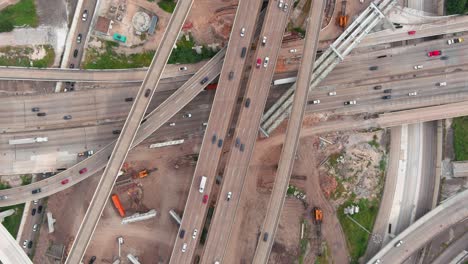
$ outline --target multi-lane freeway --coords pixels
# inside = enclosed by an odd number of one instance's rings
[[[275,181],[267,208],[267,212],[262,226],[260,230],[261,234],[254,254],[253,263],[267,263],[275,238],[280,216],[293,167],[297,149],[308,95],[314,67],[312,61],[315,61],[315,57],[318,43],[318,38],[321,27],[323,12],[325,5],[323,1],[319,0],[314,0],[310,7],[304,47],[305,47],[301,64],[297,79],[291,114],[289,118],[285,139],[282,149],[275,178]]]
[[[206,129],[197,164],[192,181],[191,186],[185,207],[179,232],[185,229],[188,234],[184,237],[177,236],[171,256],[170,263],[187,263],[191,262],[200,235],[191,238],[190,234],[194,234],[195,230],[201,231],[205,213],[207,209],[207,197],[209,197],[224,145],[237,102],[237,97],[239,93],[244,72],[244,68],[248,65],[247,61],[249,48],[252,41],[259,16],[260,8],[262,1],[258,0],[241,0],[239,3],[230,38],[228,45],[225,59],[219,80],[218,87],[211,110],[208,125]],[[200,183],[202,175],[208,179],[203,194],[199,192]],[[202,199],[206,199],[204,204]]]

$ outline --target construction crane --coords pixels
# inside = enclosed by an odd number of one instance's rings
[[[344,29],[346,28],[348,24],[348,20],[349,16],[346,13],[346,7],[347,1],[345,0],[343,2],[342,0],[341,12],[340,10],[339,15],[337,19],[337,22],[340,27]]]

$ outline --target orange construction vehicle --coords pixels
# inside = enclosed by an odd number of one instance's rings
[[[323,213],[321,209],[317,207],[314,207],[312,210],[313,220],[314,224],[319,225],[322,223],[323,217]]]
[[[346,7],[347,1],[342,1],[342,3],[341,10],[337,19],[337,22],[340,27],[344,29],[348,24],[348,20],[349,16],[347,15],[346,14]]]
[[[121,217],[125,217],[125,211],[123,207],[117,194],[113,194],[112,197],[111,195],[112,201],[114,205],[118,211]]]
[[[147,169],[143,169],[145,170],[140,170],[142,171],[138,172],[138,174],[134,173],[132,177],[133,178],[135,179],[140,178],[140,179],[143,178],[147,177],[149,174],[147,173],[149,173]]]

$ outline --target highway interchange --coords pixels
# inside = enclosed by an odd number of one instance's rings
[[[35,131],[59,129],[95,130],[94,135],[104,138],[95,140],[109,142],[117,137],[112,131],[122,130],[114,151],[114,140],[93,156],[57,175],[41,182],[0,192],[8,196],[9,200],[2,200],[0,204],[7,205],[50,195],[83,180],[107,166],[98,189],[111,190],[115,177],[130,147],[139,144],[178,112],[221,72],[219,84],[232,83],[232,89],[223,89],[231,92],[224,94],[219,87],[211,111],[219,115],[209,119],[203,145],[183,219],[182,228],[186,226],[200,228],[203,221],[200,211],[205,212],[197,188],[199,175],[209,175],[212,184],[218,162],[202,166],[203,156],[208,160],[220,155],[222,149],[209,141],[217,130],[222,141],[226,137],[233,111],[215,112],[216,107],[224,106],[228,100],[233,110],[237,103],[236,97],[243,72],[238,74],[232,82],[228,81],[229,67],[237,63],[236,69],[244,69],[245,63],[238,59],[241,46],[237,44],[237,50],[228,46],[226,57],[223,51],[204,66],[168,99],[152,102],[155,110],[145,118],[146,122],[139,125],[152,98],[144,95],[146,89],[156,90],[164,65],[158,65],[149,84],[145,80],[133,102],[133,108],[122,99],[135,96],[136,89],[118,89],[121,93],[109,100],[89,102],[104,97],[76,91],[73,102],[73,120],[70,125],[61,118],[65,109],[71,110],[65,99],[56,109],[48,109],[47,122],[40,121],[29,111],[33,107],[45,108],[53,103],[48,96],[31,98],[22,105],[13,100],[2,106],[9,110],[14,109],[14,115],[2,115],[3,132],[29,133],[39,136]],[[323,92],[322,96],[313,95],[308,98],[321,100],[320,104],[308,106],[308,112],[333,111],[340,113],[364,112],[377,105],[374,111],[382,111],[384,107],[404,109],[434,105],[434,98],[446,97],[442,103],[452,103],[466,100],[466,95],[463,59],[466,55],[466,43],[443,48],[443,56],[449,56],[447,60],[425,57],[427,51],[446,45],[446,39],[410,46],[375,52],[355,57],[342,63],[330,77],[323,81],[317,91]],[[270,56],[271,60],[266,70],[252,67],[245,97],[251,99],[252,110],[260,116],[263,112],[277,56],[274,51],[262,54],[262,49],[258,48],[253,58]],[[109,193],[97,191],[93,203],[101,204],[95,208],[91,207],[83,224],[67,263],[78,263],[84,253]],[[232,169],[232,174],[245,174],[256,137],[258,124],[241,110],[234,138],[241,138],[246,147],[244,156],[239,151],[229,157],[238,166],[241,157],[244,163],[243,172],[237,168]],[[222,259],[225,241],[216,239],[224,238],[231,230],[213,222],[202,260],[212,262]],[[225,179],[237,182],[224,181],[214,219],[221,224],[234,217],[222,211],[228,206],[218,206],[224,202],[227,191],[237,188],[239,194],[243,181],[237,181],[239,176],[230,176],[228,162]],[[195,245],[190,245],[185,255],[180,250],[182,241],[177,240],[171,259],[172,263],[184,263],[191,260]],[[282,29],[271,27],[272,33],[262,31],[261,36],[268,35],[268,45],[275,45],[278,53]],[[379,80],[386,80],[384,89],[395,89],[392,93],[395,97],[382,104],[382,92],[374,89],[376,83],[383,83]],[[179,1],[179,8],[185,8],[177,19],[175,28],[180,28],[192,1]],[[242,41],[249,47],[252,35],[249,31],[243,39],[233,30],[230,42]],[[395,106],[394,100],[400,98],[407,99],[410,91],[418,91],[417,101],[403,100],[403,104]],[[343,107],[343,102],[352,98],[365,105],[351,108]],[[246,13],[241,11],[254,8],[255,1],[241,1],[250,3],[239,6],[238,15]],[[172,45],[162,45],[164,51],[156,56],[168,57]],[[90,72],[79,71],[85,75],[90,74],[84,79],[79,75],[74,75],[75,80],[88,80],[95,77]],[[202,125],[203,118],[199,117],[197,121],[189,120],[189,127]],[[418,72],[412,81],[402,77],[410,71]],[[71,138],[80,141],[78,134],[59,139],[69,143]],[[250,21],[242,20],[246,24],[251,23],[247,29],[254,27],[255,17],[251,16]],[[450,83],[442,91],[436,84],[444,81]],[[31,190],[39,188],[43,189],[39,195],[32,195]],[[378,66],[378,71],[368,72],[369,65]],[[386,53],[386,58],[376,59],[376,54]],[[424,65],[424,70],[414,70],[414,65]],[[205,76],[209,77],[205,86],[199,83]],[[70,179],[71,183],[65,186],[60,182],[64,179]],[[122,122],[130,110],[130,114],[123,129]],[[326,95],[333,90],[337,90],[337,96]],[[365,72],[364,77],[355,75],[356,71]],[[353,88],[347,88],[345,83],[357,85]],[[88,168],[86,173],[77,173],[83,168]],[[429,98],[426,102],[421,102],[420,97]],[[57,72],[59,77],[46,77],[60,79],[63,74]],[[110,93],[107,91],[92,91],[96,93]],[[270,8],[276,12],[284,13],[279,9]],[[133,71],[122,71],[128,73],[133,78]],[[175,42],[175,37],[171,36],[169,42]],[[179,78],[176,70],[172,78]],[[54,96],[66,97],[66,93]],[[267,11],[266,20],[271,19]],[[223,58],[225,59],[223,68],[221,68]],[[461,210],[460,215],[467,212]],[[145,76],[145,71],[139,73]],[[113,113],[111,109],[119,110]],[[96,143],[96,148],[102,147]]]

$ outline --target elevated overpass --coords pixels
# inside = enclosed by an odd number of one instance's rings
[[[251,43],[254,36],[256,35],[257,21],[262,20],[259,14],[262,0],[240,0],[238,6],[227,48],[226,55],[219,79],[218,86],[209,116],[208,125],[206,129],[197,163],[192,180],[179,231],[186,230],[190,235],[195,229],[199,230],[199,238],[203,229],[202,225],[208,208],[208,205],[202,203],[203,195],[210,195],[212,186],[214,182],[219,162],[234,113],[245,72],[244,70],[248,64]],[[190,263],[196,251],[198,237],[191,239],[189,235],[184,238],[176,237],[170,260],[170,263]],[[199,191],[201,176],[207,177],[206,187],[202,195]],[[184,244],[187,245],[186,253],[181,251]],[[244,36],[239,36],[243,27],[245,29]],[[240,57],[244,48],[245,50],[245,58]],[[228,76],[232,73],[232,77]]]
[[[253,263],[267,263],[274,243],[280,215],[283,207],[289,182],[293,167],[300,135],[308,94],[311,87],[309,89],[313,73],[313,64],[315,57],[318,44],[318,38],[322,22],[323,12],[325,5],[322,0],[313,0],[310,7],[305,39],[303,56],[297,79],[297,86],[292,104],[292,109],[280,157],[272,191],[268,205],[265,219],[260,231],[260,237],[254,254]]]
[[[139,90],[121,133],[115,145],[105,169],[96,189],[67,258],[66,263],[75,264],[80,262],[86,250],[106,204],[108,200],[119,171],[134,141],[138,129],[160,80],[163,71],[168,60],[183,24],[192,6],[193,0],[182,0],[178,1],[164,34],[140,89]],[[86,168],[81,168],[78,174],[84,174],[88,173]],[[174,102],[167,110],[172,108],[177,108],[178,102]]]
[[[434,209],[430,211],[398,235],[378,252],[368,263],[375,263],[379,258],[382,263],[402,263],[410,256],[429,242],[433,237],[455,224],[468,218],[468,209],[466,202],[468,199],[468,189],[444,201]],[[396,245],[400,241],[404,242],[398,248]]]
[[[0,262],[7,264],[31,264],[33,263],[26,254],[24,250],[20,246],[17,241],[13,238],[6,228],[0,222]]]

